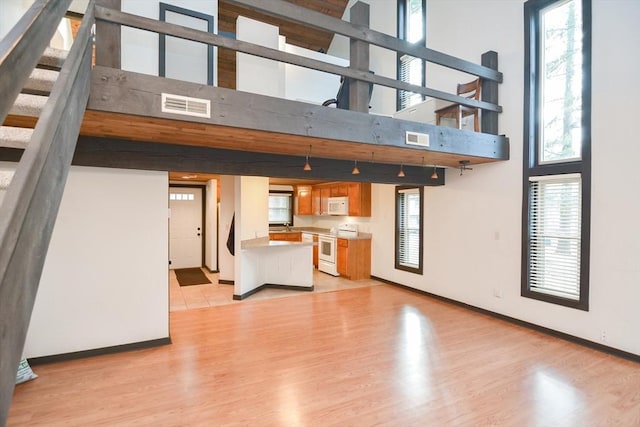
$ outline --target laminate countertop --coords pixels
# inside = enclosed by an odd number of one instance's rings
[[[346,239],[349,240],[366,240],[372,238],[372,234],[368,233],[358,232],[356,236],[350,235],[347,236],[338,234],[337,232],[333,232],[329,229],[316,227],[290,227],[289,231],[283,228],[270,229],[269,233],[276,233],[280,234],[285,233],[307,233],[319,235],[323,235]],[[296,241],[291,243],[297,243]]]

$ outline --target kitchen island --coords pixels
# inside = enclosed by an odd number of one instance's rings
[[[279,288],[306,291],[313,291],[313,250],[314,242],[273,241],[266,237],[241,241],[240,255],[242,259],[240,271],[236,271],[236,282],[238,282],[240,291],[235,293],[233,297],[236,300],[242,300],[265,288]]]

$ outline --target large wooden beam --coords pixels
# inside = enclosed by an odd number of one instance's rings
[[[196,41],[264,58],[347,77],[361,81],[422,94],[426,96],[485,110],[501,112],[502,110],[500,106],[459,96],[442,91],[412,84],[370,73],[332,64],[326,62],[300,56],[275,49],[265,47],[181,26],[101,7],[96,6],[96,19],[120,24],[135,28],[172,36],[188,40]]]
[[[145,117],[150,121],[157,119],[183,121],[175,124],[174,131],[168,126],[153,135],[152,123],[142,136],[129,135],[125,118],[124,129],[115,129],[116,123],[108,126],[102,123],[95,123],[93,136],[110,135],[135,139],[179,143],[193,136],[199,137],[197,141],[192,138],[187,144],[213,146],[224,148],[287,154],[305,155],[310,144],[320,147],[326,142],[326,148],[336,147],[329,142],[342,142],[347,149],[328,151],[326,156],[341,159],[371,160],[372,152],[394,149],[406,154],[395,160],[390,156],[389,163],[402,161],[407,164],[421,164],[431,154],[450,154],[494,160],[507,160],[509,156],[508,141],[504,136],[490,135],[338,109],[237,91],[95,66],[92,73],[92,84],[89,113],[106,112]],[[211,118],[190,117],[161,112],[161,96],[162,92],[203,99],[211,101]],[[429,147],[406,145],[405,138],[407,131],[429,134]],[[195,123],[235,129],[235,133],[221,132],[222,137],[218,136],[215,129],[206,129]],[[438,162],[430,162],[426,160],[426,164],[448,165]]]
[[[300,23],[307,26],[342,35],[401,53],[424,59],[432,63],[440,65],[501,83],[503,78],[501,73],[496,70],[464,60],[415,44],[363,27],[355,27],[348,23],[316,11],[310,10],[282,0],[224,0],[229,3],[244,7],[293,22]]]
[[[404,166],[405,178],[397,177],[399,166],[381,163],[363,162],[357,163],[361,174],[352,176],[353,161],[311,157],[309,161],[312,167],[312,171],[304,171],[305,158],[300,156],[289,156],[190,146],[127,141],[108,138],[97,138],[80,136],[73,161],[74,165],[131,169],[169,171],[183,171],[229,175],[260,176],[335,181],[344,181],[435,186],[444,185],[444,169],[438,168],[438,179],[431,179],[434,167]]]
[[[352,84],[348,85],[350,91],[349,96],[349,109],[353,111],[357,111],[365,113],[369,110],[369,83],[355,80]],[[370,68],[369,64],[370,60],[369,44],[365,42],[355,39],[350,39],[350,68],[368,73]],[[368,28],[370,17],[370,10],[368,4],[359,1],[350,8],[350,19],[352,24]]]
[[[95,51],[96,59],[96,65],[99,65],[114,68],[121,68],[121,27],[118,25],[104,21],[97,20],[95,25],[96,29],[96,38],[99,42],[96,43]],[[121,0],[96,0],[96,5],[116,10],[121,10]]]

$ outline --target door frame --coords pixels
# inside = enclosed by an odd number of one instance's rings
[[[201,268],[205,266],[205,251],[206,229],[206,198],[207,196],[206,185],[202,185],[194,183],[192,184],[179,184],[169,183],[168,198],[172,188],[192,188],[201,189],[202,193],[202,197],[201,216],[202,229],[201,250],[202,255],[201,258]],[[170,240],[170,234],[169,237]]]

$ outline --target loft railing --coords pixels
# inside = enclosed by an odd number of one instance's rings
[[[497,69],[497,55],[494,51],[483,54],[482,65],[477,64],[395,38],[368,28],[368,9],[358,14],[364,3],[358,2],[351,10],[351,23],[300,7],[281,0],[229,0],[230,3],[250,8],[269,15],[350,37],[356,47],[351,53],[350,67],[344,67],[324,62],[198,30],[134,15],[110,8],[96,6],[96,19],[98,23],[109,23],[157,33],[228,49],[260,57],[342,76],[366,83],[362,85],[352,85],[352,90],[359,92],[350,99],[356,99],[355,110],[366,112],[368,108],[368,84],[374,84],[415,93],[483,110],[483,132],[497,134],[497,114],[503,110],[498,104],[497,85],[502,82],[502,75]],[[421,86],[374,74],[369,72],[368,55],[369,44],[425,60],[429,62],[472,75],[480,77],[483,83],[481,100],[470,99],[435,89]],[[98,46],[102,39],[98,30]]]
[[[88,101],[93,38],[91,33],[94,20],[94,6],[91,0],[74,42],[34,129],[31,139],[23,154],[0,207],[0,425],[5,425],[16,379],[17,368],[22,355],[26,335],[47,251],[71,162],[84,112]],[[0,43],[0,94],[0,123],[3,122],[66,12],[71,0],[37,0],[8,34]]]

